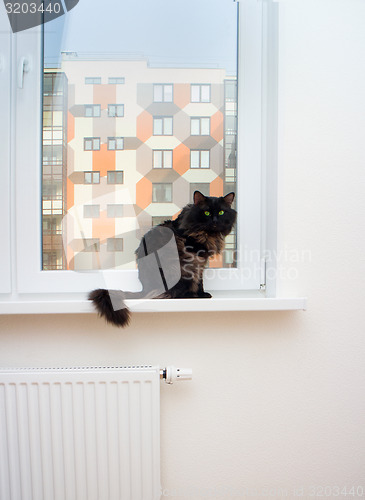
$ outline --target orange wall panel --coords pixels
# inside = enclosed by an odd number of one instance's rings
[[[67,200],[67,210],[70,210],[74,205],[74,185],[70,179],[68,177],[67,179],[67,183],[66,187],[67,197],[66,202]]]
[[[190,84],[174,84],[174,102],[179,108],[183,109],[186,105],[190,103]]]
[[[210,184],[210,196],[213,196],[218,197],[223,196],[223,180],[219,177],[215,178]]]
[[[173,151],[173,167],[175,171],[182,175],[189,170],[190,166],[190,149],[183,144],[178,145]]]
[[[137,131],[137,138],[141,140],[143,142],[147,141],[153,134],[153,118],[151,114],[146,111],[144,111],[139,115],[138,116],[136,121]]]
[[[152,204],[152,183],[146,178],[142,178],[141,180],[137,182],[136,187],[136,202],[137,206],[143,209],[145,209],[151,202]]]
[[[100,171],[100,176],[103,177],[107,175],[107,170],[115,170],[116,158],[116,154],[114,150],[107,150],[107,144],[100,144],[100,151],[92,151],[92,157],[93,171]]]
[[[68,111],[67,122],[67,142],[69,143],[75,136],[75,119],[73,115]]]
[[[93,92],[93,104],[101,104],[101,109],[107,109],[109,104],[123,104],[121,103],[116,103],[116,85],[112,85],[106,84],[108,85],[94,85]]]
[[[115,219],[111,217],[107,217],[107,211],[100,211],[100,217],[92,220],[92,238],[100,238],[100,244],[105,243],[107,238],[115,237]]]

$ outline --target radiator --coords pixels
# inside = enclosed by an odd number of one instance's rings
[[[0,369],[0,500],[152,500],[160,498],[160,376],[170,383],[181,378],[190,378],[190,372],[171,367],[161,371],[159,367],[146,366],[122,368],[116,367],[50,369]]]

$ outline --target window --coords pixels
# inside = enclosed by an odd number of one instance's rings
[[[107,251],[110,252],[123,251],[123,238],[107,238]]]
[[[100,251],[100,239],[98,238],[86,238],[82,240],[83,246],[82,252],[96,252]]]
[[[123,205],[121,204],[108,204],[107,207],[107,216],[108,218],[112,218],[123,217]]]
[[[236,117],[232,114],[227,114],[226,116],[226,120],[225,133],[228,135],[235,135],[237,131]]]
[[[172,135],[173,133],[173,118],[171,117],[154,117],[153,120],[153,135]]]
[[[100,205],[84,205],[84,218],[96,218],[100,217]]]
[[[110,269],[110,286],[120,287],[122,281],[128,289],[136,289],[134,250],[138,245],[140,228],[157,216],[173,217],[190,199],[190,189],[193,184],[209,184],[210,193],[223,194],[233,190],[237,192],[238,213],[237,244],[245,247],[245,255],[255,255],[255,261],[240,261],[236,275],[229,269],[218,269],[230,279],[222,280],[211,270],[215,280],[206,287],[215,290],[227,287],[246,290],[259,289],[262,251],[265,247],[262,220],[262,185],[263,165],[271,156],[265,153],[268,142],[262,136],[271,126],[264,121],[267,77],[262,72],[266,65],[262,50],[272,45],[263,42],[262,19],[267,19],[262,13],[270,6],[265,2],[249,1],[251,8],[246,10],[246,3],[216,1],[207,31],[202,23],[202,36],[189,38],[189,45],[181,43],[189,27],[184,26],[184,36],[176,23],[170,28],[169,18],[165,17],[166,35],[168,50],[159,60],[154,54],[153,30],[148,36],[152,46],[146,48],[146,59],[122,61],[111,53],[134,51],[139,33],[128,40],[120,28],[120,19],[131,19],[123,3],[123,16],[106,16],[99,8],[100,17],[90,18],[86,29],[76,13],[64,16],[65,25],[62,34],[56,22],[44,24],[44,51],[40,30],[34,29],[14,34],[16,62],[29,54],[32,58],[32,70],[24,74],[23,89],[17,91],[5,64],[0,78],[1,130],[6,132],[10,106],[16,114],[11,138],[12,146],[17,153],[14,157],[16,206],[12,206],[18,234],[12,239],[17,256],[17,293],[85,293],[94,287],[100,273],[73,273],[75,254],[82,251],[84,241],[98,241],[101,259],[108,238],[123,236],[122,226],[127,226],[128,240],[124,246],[125,259],[119,269]],[[128,108],[123,120],[84,120],[85,102],[93,105],[94,100],[102,108],[128,102]],[[214,128],[217,139],[190,136],[191,118],[205,118],[214,114],[219,120]],[[224,90],[227,82],[236,80],[237,9],[241,9],[240,22],[241,38],[245,51],[241,50],[238,89],[239,102],[250,106],[241,107],[235,102],[234,92]],[[154,85],[166,85],[173,85],[173,102],[153,103]],[[60,216],[64,222],[50,240],[43,237],[42,219]],[[124,219],[106,221],[107,204],[123,204]],[[107,137],[124,137],[124,152],[117,154],[107,150]],[[238,117],[238,134],[227,134],[223,126],[227,116]],[[84,218],[84,205],[100,205],[101,218],[93,220],[93,210]],[[9,170],[1,176],[0,191],[10,196]],[[232,28],[226,38],[220,29],[223,11]],[[124,86],[109,85],[107,80],[119,74],[123,68]],[[63,56],[60,51],[73,40],[77,56]],[[0,149],[0,167],[2,174],[9,163],[4,151]],[[47,260],[57,266],[57,273],[49,272],[41,264]],[[205,48],[216,64],[214,70],[206,66]],[[144,26],[148,26],[145,9],[136,6]],[[196,8],[196,2],[175,0],[186,8]],[[105,55],[100,52],[100,40],[109,33],[104,45]],[[116,13],[121,14],[121,5],[111,0]],[[4,215],[10,211],[0,195]],[[88,54],[83,54],[80,40],[88,49]],[[39,76],[42,70],[44,86],[40,88]],[[173,150],[173,162],[168,153],[153,153]],[[12,72],[18,76],[18,67],[12,66]],[[224,260],[214,264],[224,268]],[[100,171],[99,184],[94,173]],[[136,7],[129,1],[127,9]],[[94,270],[100,268],[96,258]],[[0,271],[5,267],[0,259]],[[9,88],[15,101],[10,99]],[[204,47],[199,47],[201,37]]]
[[[108,80],[108,84],[124,84],[125,82],[125,78],[123,77],[109,77]]]
[[[199,191],[206,196],[210,196],[210,183],[191,183],[190,186],[190,199],[193,199],[193,195],[195,191]]]
[[[96,150],[100,150],[100,138],[84,138],[84,150],[87,151]]]
[[[154,183],[152,186],[152,202],[155,203],[168,203],[172,202],[172,184],[170,183]]]
[[[210,167],[209,161],[210,159],[210,151],[202,150],[192,150],[190,153],[190,168],[193,169],[209,169]]]
[[[191,120],[191,135],[210,135],[210,118],[208,117],[192,117]]]
[[[108,171],[107,174],[107,183],[110,184],[123,184],[124,180],[124,172],[122,171]]]
[[[124,117],[124,104],[109,104],[108,107],[108,116],[111,117]]]
[[[85,105],[85,117],[100,117],[100,113],[101,107],[100,105]]]
[[[171,217],[169,216],[153,216],[152,219],[152,227],[154,227],[163,223],[166,221],[171,219]]]
[[[99,184],[100,182],[100,172],[94,171],[96,172],[84,172],[84,184]]]
[[[123,150],[124,148],[124,138],[122,137],[109,137],[108,140],[108,150]]]
[[[85,77],[85,84],[90,85],[101,84],[101,77]]]
[[[194,103],[207,103],[211,102],[211,88],[210,84],[191,84],[191,102]]]
[[[173,154],[172,150],[154,150],[153,153],[153,168],[172,168],[172,160]]]
[[[155,84],[154,87],[154,102],[173,102],[173,85],[171,84]]]

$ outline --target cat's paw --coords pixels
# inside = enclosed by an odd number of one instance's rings
[[[208,292],[204,292],[198,296],[200,297],[198,298],[212,298],[212,295]]]

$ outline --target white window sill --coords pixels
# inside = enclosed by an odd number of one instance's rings
[[[230,311],[274,311],[297,310],[305,310],[307,301],[305,297],[285,298],[268,298],[259,293],[254,293],[226,292],[214,292],[214,297],[210,299],[184,299],[126,300],[126,304],[132,312],[152,312],[196,312],[215,311],[219,312]],[[38,314],[79,313],[95,313],[91,303],[81,295],[66,300],[59,296],[52,298],[47,297],[27,298],[18,297],[16,300],[12,299],[0,301],[0,314]]]

